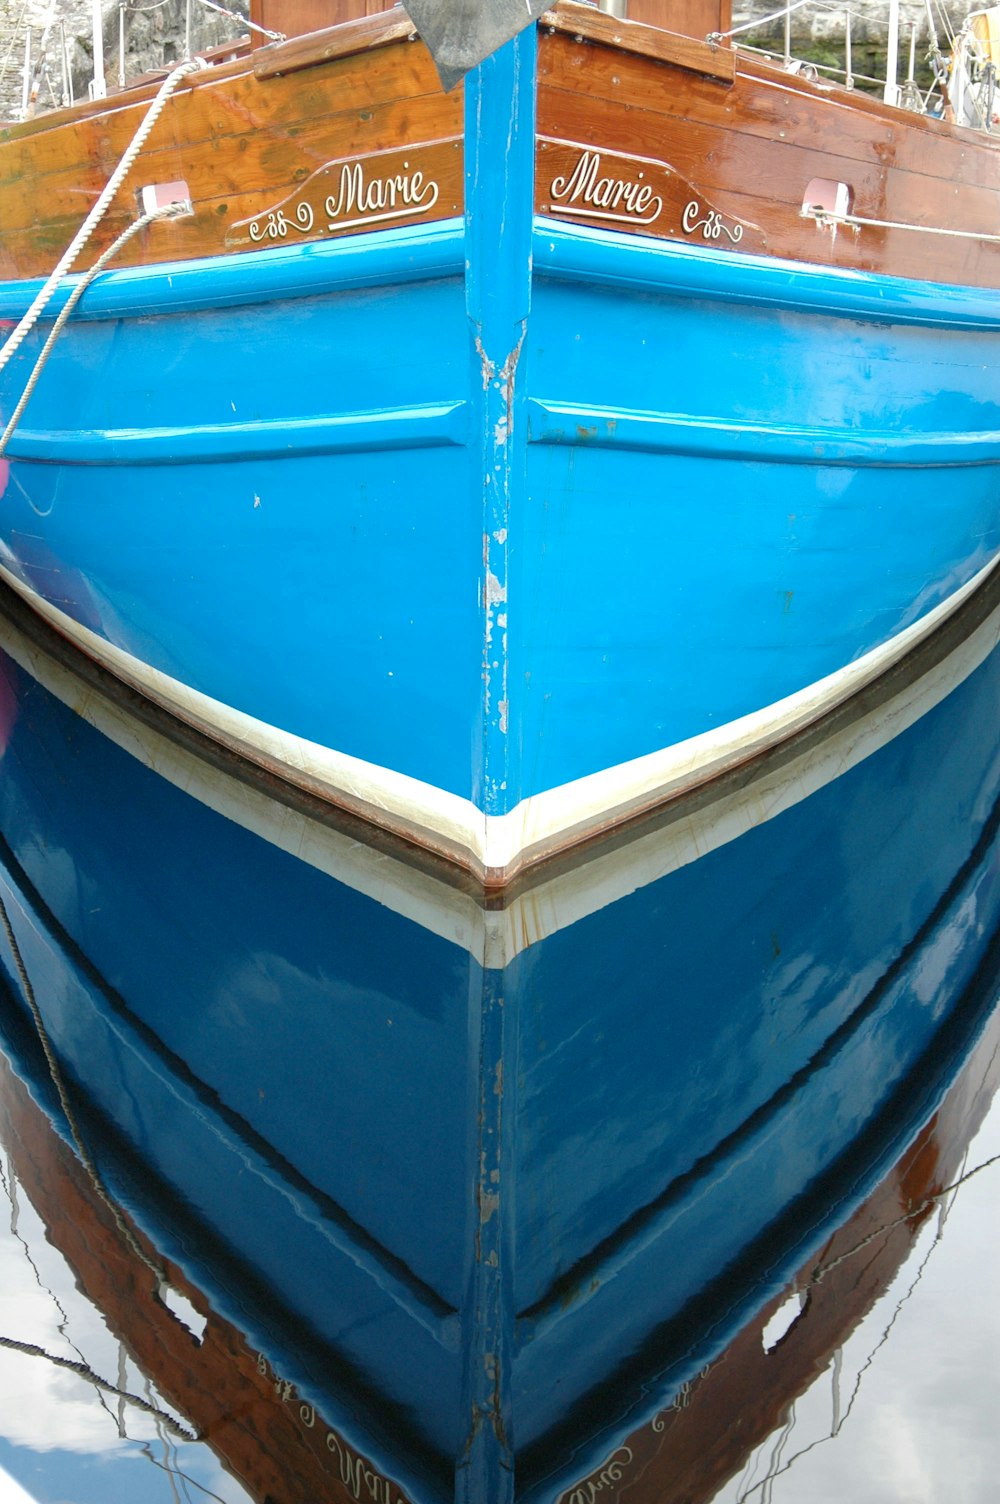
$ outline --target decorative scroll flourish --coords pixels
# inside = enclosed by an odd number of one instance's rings
[[[761,227],[715,207],[699,186],[665,160],[632,155],[582,142],[542,136],[539,140],[536,192],[536,212],[611,230],[624,230],[680,240],[698,239],[713,245],[737,247],[746,239],[755,251],[767,250],[767,236]]]
[[[315,215],[311,205],[306,201],[301,201],[294,210],[294,217],[290,219],[281,207],[271,211],[249,225],[250,238],[255,242],[287,238],[288,229],[296,229],[304,233],[311,232],[315,222]]]
[[[459,142],[433,142],[407,151],[397,150],[332,161],[312,173],[300,190],[252,218],[232,225],[226,243],[260,245],[299,238],[311,238],[390,225],[460,211],[462,166]]]
[[[712,241],[718,240],[725,234],[733,244],[738,244],[743,238],[743,226],[737,223],[731,228],[726,224],[722,214],[716,210],[703,208],[699,201],[692,199],[685,207],[682,217],[682,227],[685,234],[693,235],[699,232],[705,240]]]

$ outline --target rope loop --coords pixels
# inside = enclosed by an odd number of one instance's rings
[[[6,366],[29,333],[54,295],[60,283],[72,268],[87,242],[104,217],[123,180],[132,166],[167,102],[180,83],[189,75],[210,66],[203,58],[193,58],[179,65],[164,79],[126,150],[93,207],[49,277],[0,350],[0,371]]]

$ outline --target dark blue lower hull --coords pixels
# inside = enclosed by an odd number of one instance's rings
[[[491,961],[504,918],[416,864],[407,890],[385,853],[380,896],[323,825],[276,805],[286,849],[253,830],[251,792],[217,768],[215,794],[244,824],[178,788],[194,767],[152,769],[74,713],[9,656],[3,663],[0,887],[17,949],[5,944],[4,1036],[58,1119],[25,1000],[28,981],[102,1170],[161,1246],[208,1287],[294,1383],[420,1496],[449,1497],[458,1461],[459,1497],[479,1498],[486,1475],[541,1500],[588,1467],[621,1429],[661,1406],[688,1369],[862,1193],[935,1105],[985,1014],[995,989],[1000,895],[998,846],[1000,654],[996,649],[943,700],[841,776],[703,856],[648,880],[638,832],[635,878]],[[6,647],[54,685],[62,681],[11,627]],[[563,881],[585,888],[601,863],[580,863]],[[543,887],[507,916],[546,901]]]

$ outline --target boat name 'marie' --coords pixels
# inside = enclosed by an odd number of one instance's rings
[[[584,151],[570,173],[553,179],[550,186],[551,213],[575,213],[585,217],[629,223],[650,224],[656,220],[663,208],[663,201],[648,182],[643,181],[644,174],[640,170],[635,180],[601,174],[601,158],[598,152]]]
[[[306,235],[313,230],[318,220],[325,216],[329,233],[347,227],[372,224],[429,212],[437,202],[440,190],[436,179],[426,177],[422,170],[410,170],[409,163],[404,161],[400,172],[369,176],[362,162],[344,163],[340,167],[336,190],[326,195],[319,206],[304,198],[287,214],[283,206],[268,212],[249,223],[249,235],[253,242],[286,238],[290,229]]]

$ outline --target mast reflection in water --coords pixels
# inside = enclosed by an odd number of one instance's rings
[[[492,899],[442,868],[281,790],[67,658],[67,647],[11,604],[0,624],[0,1046],[6,1059],[0,1116],[13,1229],[6,1250],[3,1369],[17,1396],[4,1407],[0,1464],[42,1502],[214,1497],[266,1504],[595,1504],[781,1498],[818,1498],[841,1447],[811,1441],[861,1431],[857,1409],[904,1322],[891,1316],[932,1247],[969,1144],[995,1088],[1000,914],[1000,769],[994,744],[1000,651],[939,703],[837,778],[752,828],[728,827],[724,809],[657,815]],[[849,1497],[913,1504],[935,1459],[897,1397]],[[994,1301],[968,1278],[947,1317],[977,1301],[983,1337],[995,1335]],[[966,1346],[909,1364],[914,1375],[964,1371]],[[987,1171],[959,1191],[953,1222],[980,1193]],[[995,1476],[992,1435],[972,1443]],[[970,1466],[965,1500],[986,1504]]]

